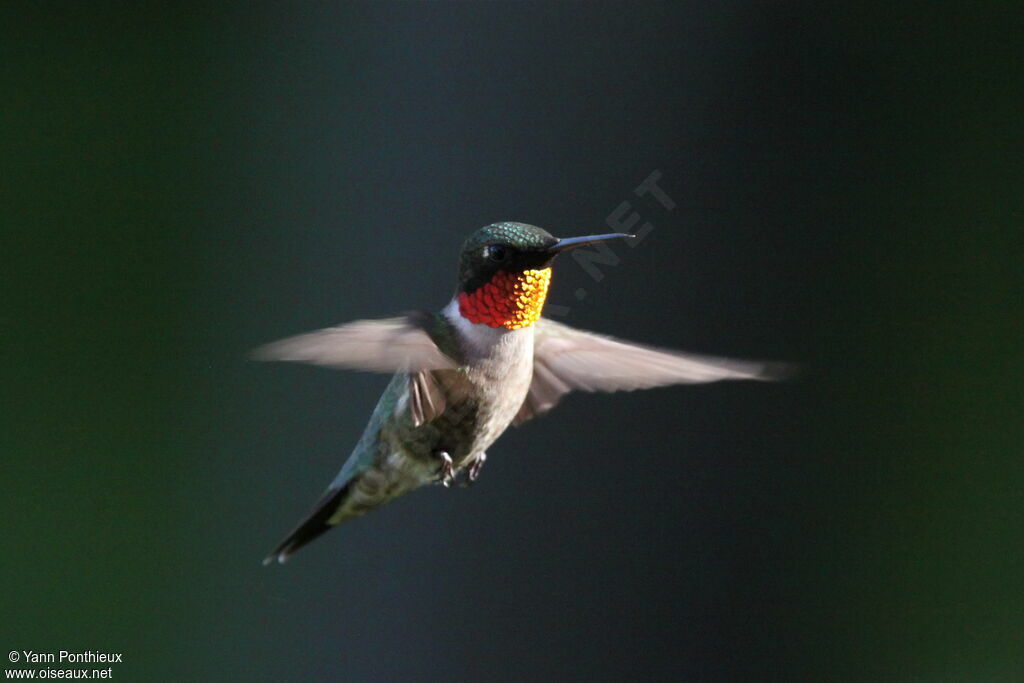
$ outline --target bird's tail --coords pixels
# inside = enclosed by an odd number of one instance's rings
[[[319,499],[310,512],[296,528],[262,561],[265,566],[276,560],[280,563],[286,562],[289,557],[301,548],[333,527],[329,521],[336,513],[344,501],[349,484],[336,488],[331,488]]]

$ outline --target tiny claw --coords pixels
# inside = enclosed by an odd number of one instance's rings
[[[439,469],[438,480],[444,487],[449,487],[454,479],[454,471],[453,462],[450,456],[447,452],[442,451],[437,454],[437,457],[442,461]]]
[[[479,453],[469,468],[467,474],[467,481],[471,484],[477,480],[487,457],[485,453]]]

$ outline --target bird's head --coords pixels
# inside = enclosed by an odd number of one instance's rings
[[[463,245],[459,267],[458,302],[461,315],[473,323],[516,329],[533,325],[540,317],[550,282],[552,262],[558,254],[580,246],[631,236],[620,233],[558,239],[541,228],[517,222],[500,222],[478,229]]]

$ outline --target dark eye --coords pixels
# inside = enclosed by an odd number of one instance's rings
[[[490,245],[485,248],[484,253],[485,257],[494,262],[500,262],[506,259],[507,253],[506,248],[500,245]]]

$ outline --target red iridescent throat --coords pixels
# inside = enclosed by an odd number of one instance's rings
[[[540,270],[510,271],[498,271],[489,282],[470,293],[461,292],[458,296],[459,312],[465,318],[474,324],[485,324],[492,328],[503,327],[513,329],[528,327],[536,323],[541,314],[550,282],[551,268],[545,268]]]

